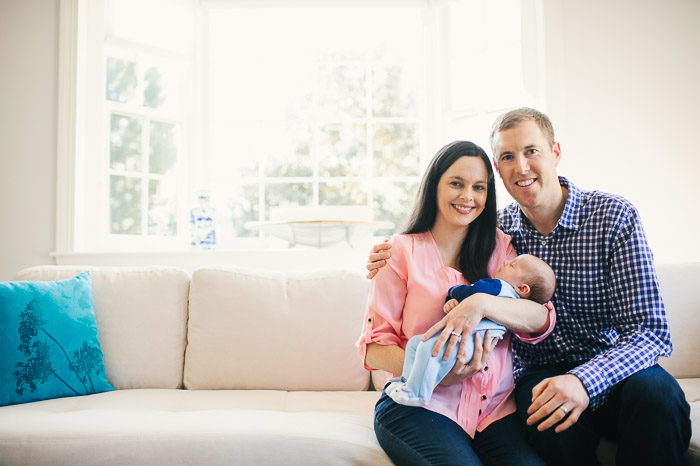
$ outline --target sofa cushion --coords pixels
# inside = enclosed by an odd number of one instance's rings
[[[14,277],[19,280],[54,280],[68,278],[84,270],[90,270],[92,279],[95,312],[108,381],[117,389],[136,388],[181,388],[186,340],[187,310],[189,286],[189,275],[181,269],[165,267],[96,267],[64,266],[42,266],[23,270]]]
[[[286,275],[239,269],[210,267],[195,271],[192,276],[184,385],[189,389],[356,390],[366,390],[369,384],[369,375],[358,358],[354,343],[361,329],[369,282],[360,274],[336,270]]]
[[[19,281],[15,282],[0,282],[0,375],[0,406],[54,398],[89,394],[113,390],[106,377],[93,305],[89,271],[67,280],[44,282]]]
[[[373,408],[379,396],[378,392],[327,392],[163,390],[128,390],[0,408],[0,464],[52,465],[57,464],[84,465],[106,464],[135,466],[150,465],[359,465],[388,466],[392,464],[377,442],[373,427]]]
[[[700,318],[700,288],[697,284],[697,280],[700,275],[700,263],[689,263],[687,264],[661,264],[656,267],[662,295],[666,307],[671,333],[673,352],[670,358],[661,358],[659,363],[676,378],[700,377],[700,337]]]

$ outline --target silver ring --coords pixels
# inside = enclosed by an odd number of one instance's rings
[[[562,409],[564,411],[565,415],[568,414],[569,411],[570,410],[563,405],[561,405],[557,408],[560,409]]]
[[[456,332],[452,331],[451,334],[451,335],[459,337],[460,335],[461,337],[461,333]]]

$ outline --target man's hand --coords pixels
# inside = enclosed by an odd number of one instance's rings
[[[587,390],[579,378],[572,374],[565,374],[560,376],[544,379],[533,388],[532,403],[527,412],[529,416],[526,423],[531,426],[540,423],[536,428],[540,431],[544,431],[556,425],[555,432],[559,433],[567,429],[577,422],[580,416],[589,405],[590,399]]]
[[[450,300],[446,302],[443,309],[445,314],[449,313],[452,310],[460,303],[455,299],[450,299]]]
[[[459,383],[485,368],[488,360],[492,352],[499,340],[498,338],[491,338],[490,331],[487,331],[484,336],[484,340],[482,344],[482,339],[479,333],[474,334],[474,351],[472,359],[467,363],[466,358],[457,359],[452,369],[442,380],[439,384],[447,386]]]
[[[389,237],[386,236],[383,243],[375,244],[372,248],[366,267],[369,272],[366,276],[369,280],[377,274],[379,269],[387,264],[387,260],[390,258],[391,254],[389,250],[392,244],[388,243]]]
[[[471,334],[477,326],[483,317],[484,308],[482,301],[482,297],[490,297],[488,295],[477,293],[462,301],[443,318],[424,333],[421,341],[425,341],[442,330],[442,333],[438,339],[432,353],[434,357],[438,355],[445,344],[447,345],[443,358],[446,361],[457,344],[458,338],[455,337],[461,334],[462,340],[469,338]],[[466,360],[466,345],[461,346],[457,357],[462,360]]]

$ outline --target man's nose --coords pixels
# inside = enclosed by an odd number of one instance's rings
[[[527,158],[523,156],[518,156],[516,160],[517,160],[518,169],[519,169],[521,173],[525,173],[529,171],[529,162]]]

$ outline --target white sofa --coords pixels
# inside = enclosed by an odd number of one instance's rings
[[[19,271],[15,280],[52,280],[69,278],[84,270],[91,270],[95,310],[107,376],[116,391],[99,394],[42,401],[0,408],[0,465],[98,464],[133,465],[190,464],[350,464],[391,465],[373,434],[373,407],[380,393],[371,389],[370,374],[362,368],[354,344],[361,328],[369,282],[359,273],[337,270],[289,275],[220,267],[203,268],[191,274],[172,268],[65,267],[45,266]],[[660,266],[658,271],[669,312],[675,347],[674,357],[661,363],[678,377],[693,407],[694,430],[700,429],[700,321],[694,316],[700,309],[700,264]],[[700,465],[700,433],[693,437],[688,464]],[[609,465],[614,446],[605,443],[598,452]],[[384,374],[374,373],[372,378],[379,387]]]

